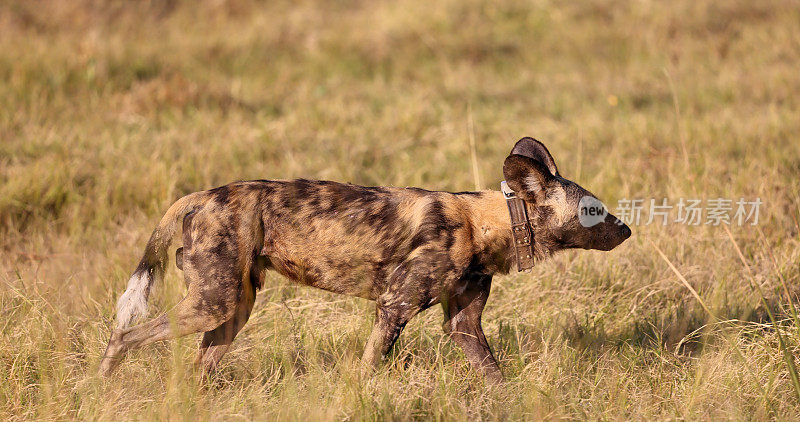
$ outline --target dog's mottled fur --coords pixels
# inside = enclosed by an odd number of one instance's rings
[[[196,362],[212,372],[251,313],[257,290],[263,286],[265,270],[272,269],[292,280],[333,292],[366,298],[376,302],[376,321],[363,355],[364,368],[371,369],[387,354],[407,322],[422,310],[441,302],[445,314],[444,331],[462,348],[471,363],[493,381],[502,377],[481,328],[481,315],[489,294],[492,274],[508,272],[514,264],[509,215],[503,195],[497,191],[449,193],[412,188],[368,187],[333,182],[298,179],[291,181],[255,181],[239,182],[184,197],[171,206],[151,236],[142,259],[118,303],[118,322],[99,368],[103,374],[109,374],[126,351],[152,342],[205,331]],[[578,201],[590,192],[561,177],[551,156],[542,144],[530,138],[521,139],[506,160],[503,169],[508,185],[526,202],[534,233],[534,250],[539,260],[566,248],[611,249],[630,236],[630,229],[609,214],[604,222],[588,229],[578,222]],[[167,262],[167,249],[180,221],[183,227],[183,244],[175,257],[188,285],[188,294],[173,310],[146,323],[129,326],[147,313],[146,303],[152,284],[163,275]]]

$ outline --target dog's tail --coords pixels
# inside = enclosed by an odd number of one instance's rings
[[[169,208],[152,234],[145,249],[144,254],[138,266],[129,280],[125,291],[117,302],[117,321],[116,328],[121,329],[129,327],[137,320],[147,314],[147,300],[156,280],[163,278],[168,261],[167,250],[177,229],[178,221],[195,206],[203,202],[205,196],[205,192],[196,192],[183,197],[178,200]]]

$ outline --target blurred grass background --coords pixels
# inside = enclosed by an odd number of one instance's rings
[[[800,1],[779,1],[495,1],[178,1],[11,0],[0,3],[0,377],[0,414],[15,419],[262,419],[500,419],[563,418],[616,419],[793,419],[800,409],[776,335],[782,331],[788,352],[800,353],[799,323],[787,312],[800,283],[800,71]],[[474,136],[483,188],[498,188],[503,160],[515,140],[529,134],[548,144],[562,172],[614,206],[621,198],[762,198],[760,225],[731,228],[752,272],[747,271],[722,227],[634,226],[634,237],[613,252],[566,252],[538,266],[532,273],[496,277],[483,326],[509,381],[498,387],[485,386],[469,369],[461,353],[441,335],[441,310],[432,308],[409,324],[384,369],[368,382],[357,379],[359,358],[373,319],[373,303],[295,286],[274,275],[259,296],[254,313],[214,381],[204,384],[190,366],[197,340],[193,336],[131,353],[112,380],[94,376],[112,324],[114,307],[154,225],[173,200],[187,193],[243,179],[307,177],[365,184],[468,190],[475,188],[468,140]],[[178,270],[172,269],[154,297],[154,314],[175,304],[185,291]],[[657,245],[720,320],[709,317],[652,246]],[[780,324],[770,325],[752,282],[760,285]]]

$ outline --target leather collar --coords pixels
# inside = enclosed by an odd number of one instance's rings
[[[524,201],[516,196],[516,194],[510,189],[504,180],[501,184],[501,190],[506,200],[509,211],[511,222],[512,239],[516,260],[518,272],[529,271],[534,267],[533,232],[529,219],[526,205]]]

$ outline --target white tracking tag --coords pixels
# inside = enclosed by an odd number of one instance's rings
[[[513,190],[511,190],[510,186],[509,188],[506,181],[502,181],[500,185],[501,190],[503,194],[506,199],[512,199],[516,198],[516,196]]]

